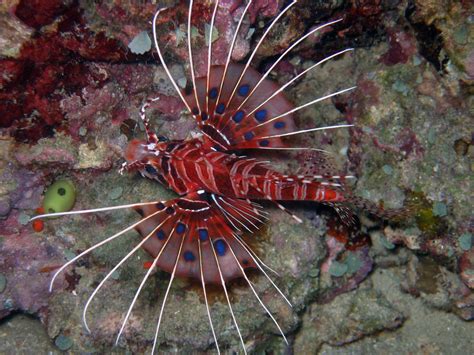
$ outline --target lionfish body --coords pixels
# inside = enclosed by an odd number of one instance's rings
[[[152,147],[144,141],[133,141],[129,149],[135,149],[141,151],[143,168],[139,170],[143,176],[156,180],[175,191],[178,195],[184,195],[201,190],[217,195],[240,199],[296,201],[339,202],[345,201],[342,192],[331,188],[331,184],[318,181],[323,176],[284,175],[271,169],[265,162],[254,159],[216,151],[209,147],[200,138],[187,141],[175,141],[167,143],[161,143],[162,151]]]
[[[248,251],[236,240],[236,233],[251,232],[264,222],[266,217],[251,200],[293,200],[327,202],[339,202],[344,200],[342,192],[335,190],[323,182],[313,180],[319,177],[295,175],[283,175],[267,167],[265,162],[216,151],[198,138],[187,141],[176,141],[151,145],[144,141],[132,141],[127,153],[136,158],[137,154],[142,157],[140,171],[143,176],[156,180],[169,187],[183,197],[176,200],[173,204],[163,203],[134,208],[144,217],[152,217],[137,227],[142,236],[156,235],[144,244],[144,248],[154,257],[159,254],[169,235],[174,231],[177,235],[187,233],[182,245],[173,240],[174,244],[166,246],[166,252],[158,261],[157,266],[171,273],[180,247],[182,260],[177,264],[176,276],[203,279],[205,283],[221,283],[210,247],[209,236],[213,236],[215,248],[220,262],[225,262],[225,267],[220,268],[225,282],[243,276],[238,264],[245,268],[257,268]],[[200,274],[199,247],[204,254],[201,258],[209,264]],[[166,223],[156,229],[166,219]]]
[[[273,201],[279,208],[288,212],[278,201],[312,201],[335,204],[344,202],[346,198],[342,185],[348,176],[332,175],[284,175],[272,169],[267,162],[239,155],[240,151],[290,149],[301,150],[307,148],[291,148],[286,140],[290,136],[307,132],[350,126],[343,125],[296,130],[293,114],[304,107],[353,89],[349,88],[335,92],[295,108],[284,96],[283,90],[309,71],[330,59],[351,50],[347,49],[336,53],[305,70],[281,87],[267,79],[268,74],[289,51],[314,32],[339,21],[333,21],[314,29],[292,44],[265,74],[261,74],[250,67],[250,63],[261,43],[276,22],[296,1],[287,6],[268,27],[245,65],[232,63],[230,60],[238,31],[252,0],[247,3],[236,29],[225,65],[212,65],[212,29],[219,4],[218,0],[214,4],[209,37],[209,50],[207,74],[200,78],[195,78],[190,34],[193,0],[189,5],[188,28],[188,44],[191,76],[193,86],[189,95],[180,90],[169,72],[159,47],[155,24],[161,10],[157,11],[153,23],[155,45],[163,66],[183,103],[197,121],[201,136],[190,140],[168,141],[159,137],[151,130],[146,110],[155,99],[148,100],[140,110],[146,131],[146,140],[132,140],[125,152],[125,162],[120,171],[138,171],[145,177],[155,180],[175,191],[180,197],[167,201],[141,202],[127,205],[38,216],[34,218],[69,214],[92,213],[123,208],[133,208],[143,217],[139,221],[84,251],[61,267],[52,278],[50,289],[60,272],[88,253],[136,228],[143,238],[104,278],[90,296],[83,311],[83,321],[89,331],[86,316],[88,307],[99,290],[116,270],[138,249],[143,248],[153,257],[152,265],[146,273],[123,319],[117,342],[124,330],[136,301],[152,271],[158,267],[170,273],[171,277],[159,312],[152,353],[156,350],[158,335],[165,305],[174,277],[187,277],[197,279],[202,285],[211,330],[218,352],[220,352],[206,293],[206,284],[218,284],[222,286],[232,319],[245,352],[245,347],[225,284],[236,278],[244,278],[260,304],[268,314],[286,341],[285,334],[254,288],[246,273],[249,268],[260,270],[288,304],[289,302],[265,270],[272,270],[262,262],[245,241],[245,235],[254,231],[267,220],[267,214],[257,202],[261,200]]]

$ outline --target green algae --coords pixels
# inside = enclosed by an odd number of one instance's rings
[[[30,216],[23,212],[21,212],[18,217],[18,222],[22,225],[27,225],[30,221]]]
[[[393,167],[387,164],[382,167],[383,172],[387,175],[392,175],[393,173]]]
[[[71,338],[66,336],[62,334],[60,334],[55,340],[55,344],[60,350],[65,351],[71,348],[73,344],[73,342]]]
[[[112,279],[117,281],[118,280],[120,279],[121,273],[119,270],[115,270],[111,275],[111,277]]]
[[[453,36],[453,37],[457,44],[462,45],[464,45],[468,43],[469,34],[469,30],[467,26],[463,25],[461,26],[460,26],[454,31]]]
[[[211,28],[210,24],[205,23],[205,36],[206,46],[209,46],[209,35]],[[213,44],[219,37],[219,33],[218,29],[214,26],[212,28],[212,36],[211,40]]]
[[[430,236],[435,236],[439,234],[439,232],[445,228],[445,223],[441,217],[443,217],[440,213],[442,214],[441,208],[438,210],[434,208],[434,204],[426,198],[426,196],[421,192],[412,191],[407,193],[407,203],[410,207],[411,210],[413,210],[416,223],[419,229],[424,233]]]
[[[342,263],[337,261],[333,261],[329,269],[329,273],[333,276],[336,277],[340,277],[344,275],[348,270],[349,269],[347,264],[346,263]]]
[[[458,239],[460,248],[465,251],[467,251],[471,249],[472,247],[472,234],[470,233],[463,233]]]
[[[433,208],[432,209],[435,216],[443,217],[447,215],[447,208],[446,204],[442,202],[437,201],[433,204]]]
[[[386,238],[382,236],[380,239],[381,244],[387,249],[389,250],[393,250],[395,248],[395,244],[394,244],[391,242]]]
[[[0,293],[1,293],[6,289],[7,281],[6,277],[2,274],[0,274]]]
[[[64,254],[67,260],[69,261],[75,258],[76,257],[76,253],[71,250],[67,249],[65,249],[64,252]]]
[[[435,127],[431,127],[428,131],[427,139],[430,144],[435,144],[436,142],[436,136],[437,134],[436,129]]]
[[[132,41],[128,44],[128,47],[132,53],[139,54],[144,54],[150,50],[151,48],[151,40],[147,32],[148,31],[142,31],[134,37]]]
[[[109,191],[109,198],[112,200],[116,200],[122,196],[123,192],[123,187],[119,186],[118,186]]]
[[[347,272],[350,276],[351,275],[355,273],[362,267],[363,263],[363,261],[354,253],[349,253],[344,262],[347,266]]]
[[[408,86],[404,82],[400,80],[396,80],[392,85],[392,88],[396,91],[404,95],[405,96],[407,96],[410,90]]]
[[[68,180],[58,180],[51,185],[47,190],[44,197],[43,205],[45,212],[50,213],[63,212],[71,210],[74,205],[76,197],[76,191],[73,183]]]
[[[12,310],[14,305],[13,300],[10,298],[8,298],[4,301],[3,306],[4,308],[8,310]]]

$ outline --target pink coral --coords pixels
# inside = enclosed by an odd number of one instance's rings
[[[282,3],[282,0],[257,0],[252,3],[249,9],[250,20],[253,24],[258,16],[271,17],[275,17],[278,13]]]
[[[465,253],[461,256],[460,263],[460,269],[461,273],[460,274],[461,278],[463,281],[470,289],[474,289],[474,249],[471,248],[469,251],[463,252]]]
[[[48,288],[50,274],[40,272],[45,265],[61,264],[64,260],[54,248],[30,231],[31,226],[23,226],[18,222],[19,218],[19,212],[15,211],[10,214],[8,219],[0,222],[0,228],[3,232],[3,241],[0,245],[0,253],[2,257],[0,260],[0,268],[7,280],[7,287],[5,291],[0,294],[0,318],[16,310],[21,310],[25,312],[34,313],[44,316],[47,308],[49,295]],[[62,285],[63,276],[59,281],[59,285]]]
[[[72,136],[78,138],[79,136],[79,129],[82,127],[89,129],[94,129],[98,128],[97,117],[99,113],[106,114],[111,112],[124,98],[120,93],[116,85],[111,83],[101,88],[96,89],[88,87],[84,88],[80,96],[75,94],[66,98],[61,102],[61,106],[64,111],[67,118],[68,118],[69,132]]]
[[[400,63],[406,63],[417,51],[416,41],[413,35],[401,30],[390,29],[392,30],[388,30],[390,47],[388,51],[381,57],[380,61],[387,65],[394,65]]]

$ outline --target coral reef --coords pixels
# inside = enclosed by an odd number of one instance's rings
[[[372,1],[324,2],[300,1],[273,30],[253,60],[253,66],[264,71],[298,36],[327,20],[342,18],[341,22],[307,39],[276,67],[270,77],[281,84],[326,56],[350,46],[356,50],[309,73],[285,91],[296,106],[350,85],[358,85],[353,94],[338,96],[298,112],[297,125],[302,128],[347,122],[355,125],[349,130],[317,132],[295,138],[295,146],[323,148],[329,157],[286,152],[264,154],[280,171],[348,171],[358,177],[347,189],[383,209],[405,207],[403,222],[385,221],[357,210],[358,223],[354,229],[341,223],[331,207],[295,204],[288,207],[305,221],[297,225],[284,213],[267,204],[271,222],[249,241],[264,261],[279,272],[276,282],[294,305],[290,310],[265,278],[256,273],[250,279],[291,340],[288,350],[245,282],[236,281],[231,288],[231,298],[248,350],[303,353],[370,352],[382,349],[388,352],[447,352],[442,339],[456,339],[456,351],[463,353],[474,346],[470,333],[474,316],[474,222],[471,205],[474,146],[472,127],[467,123],[472,115],[474,74],[473,5],[467,1]],[[159,98],[150,107],[151,124],[159,133],[173,139],[189,138],[198,131],[170,84],[153,50],[148,50],[146,38],[152,38],[150,23],[157,6],[140,2],[46,1],[9,0],[0,4],[0,243],[0,336],[9,340],[1,343],[0,352],[11,352],[20,337],[7,329],[28,328],[37,339],[27,351],[109,352],[122,318],[142,278],[149,256],[140,250],[107,283],[92,302],[88,316],[93,334],[87,334],[81,323],[83,304],[107,272],[137,243],[137,235],[132,232],[90,254],[58,277],[52,294],[48,290],[52,274],[66,261],[137,219],[133,213],[118,212],[53,219],[39,229],[27,222],[43,203],[45,193],[55,180],[70,180],[77,190],[75,210],[175,197],[159,185],[138,176],[117,174],[126,142],[143,135],[144,128],[138,117],[140,105],[149,97]],[[172,286],[159,341],[163,350],[215,351],[200,287],[187,280],[179,280]],[[149,352],[159,310],[169,275],[156,271],[137,304],[117,351]],[[156,29],[171,71],[181,88],[189,86],[186,22],[187,1],[167,0]],[[283,0],[255,0],[243,24],[232,57],[236,61],[244,60],[265,30],[265,24],[281,10]],[[223,65],[244,1],[222,0],[214,30],[213,62]],[[207,62],[207,42],[212,3],[197,1],[191,35],[197,76],[205,74]],[[221,345],[230,351],[239,351],[238,338],[220,290],[211,290],[211,310]],[[423,332],[428,321],[439,333]],[[46,325],[46,335],[36,319]],[[16,314],[29,313],[32,319]],[[423,344],[415,339],[421,334]]]

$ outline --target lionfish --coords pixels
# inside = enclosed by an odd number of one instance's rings
[[[324,63],[353,49],[345,49],[319,61],[295,76],[281,87],[267,78],[269,74],[290,51],[314,33],[341,21],[337,19],[314,28],[289,46],[263,75],[249,66],[261,44],[277,22],[297,1],[293,1],[282,10],[268,26],[244,64],[232,63],[231,58],[239,31],[252,1],[247,2],[238,22],[224,65],[212,65],[212,41],[214,24],[219,6],[219,0],[214,1],[208,41],[207,76],[196,78],[191,42],[191,25],[193,0],[190,0],[187,21],[187,42],[192,89],[189,94],[180,89],[165,62],[157,37],[156,22],[164,8],[157,10],[153,19],[153,34],[156,50],[166,74],[187,109],[197,122],[201,136],[187,140],[169,140],[152,132],[146,112],[155,98],[147,100],[140,109],[140,116],[145,128],[146,140],[131,140],[124,154],[125,160],[119,172],[138,172],[144,177],[155,180],[176,192],[180,197],[166,201],[145,202],[86,210],[38,215],[32,219],[124,209],[134,209],[142,218],[137,222],[80,253],[57,270],[50,283],[50,292],[56,279],[61,272],[87,254],[133,229],[141,233],[142,239],[101,281],[87,300],[83,312],[84,326],[90,331],[86,318],[88,308],[96,294],[116,270],[141,247],[153,257],[153,263],[144,276],[124,317],[116,340],[117,344],[125,328],[137,299],[153,270],[159,268],[171,274],[158,317],[152,351],[155,352],[164,309],[173,280],[180,277],[195,279],[201,284],[209,322],[216,349],[220,353],[218,338],[213,325],[206,288],[211,283],[223,288],[229,311],[245,353],[245,344],[229,299],[228,282],[240,278],[244,279],[262,307],[272,320],[287,344],[284,332],[255,289],[246,272],[250,269],[260,270],[290,307],[290,302],[268,274],[269,269],[245,241],[245,235],[253,232],[268,220],[268,214],[256,201],[268,200],[300,222],[302,221],[277,201],[313,201],[338,207],[348,200],[342,185],[349,176],[335,175],[284,175],[272,169],[267,162],[237,154],[244,150],[303,150],[312,148],[290,147],[284,139],[298,134],[353,126],[345,124],[299,130],[295,128],[294,113],[308,106],[355,89],[352,87],[332,93],[295,108],[285,97],[283,91],[308,72]]]

